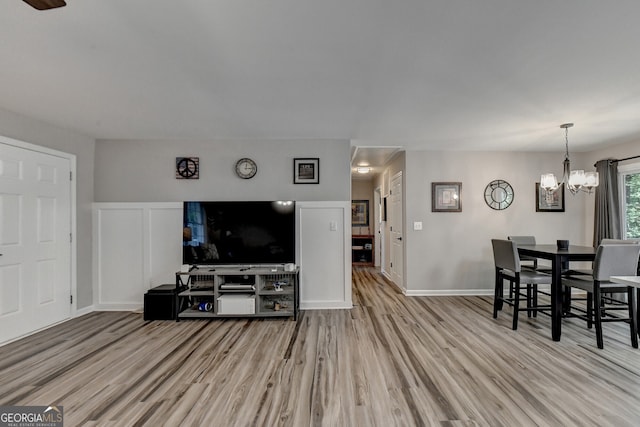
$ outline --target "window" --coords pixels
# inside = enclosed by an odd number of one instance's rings
[[[634,164],[626,165],[619,167],[620,182],[622,223],[622,234],[624,239],[640,239],[640,162]]]

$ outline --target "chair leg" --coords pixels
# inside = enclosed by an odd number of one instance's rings
[[[513,308],[513,317],[512,330],[517,330],[518,319],[519,311],[520,289],[520,284],[519,280],[516,280],[515,283],[514,295]]]
[[[627,291],[628,304],[629,312],[631,340],[633,348],[638,348],[638,341],[637,318],[637,311],[635,295],[636,291],[635,287],[628,287]]]
[[[594,281],[593,298],[593,302],[595,318],[595,325],[596,331],[597,345],[599,349],[603,349],[603,345],[602,324],[601,317],[602,313],[601,300],[602,296],[601,295],[599,283],[596,281]]]
[[[493,314],[493,318],[498,318],[498,312],[501,308],[502,300],[501,301],[502,295],[501,289],[503,284],[503,280],[501,278],[498,270],[496,270],[494,297]]]
[[[563,302],[562,304],[563,308],[562,310],[563,314],[568,314],[571,310],[571,287],[567,286],[562,286],[563,292]]]
[[[532,286],[533,290],[532,303],[533,308],[537,308],[538,306],[538,286],[537,284],[533,284]],[[537,310],[532,310],[534,319],[536,316],[537,318]]]
[[[588,329],[591,329],[593,325],[593,306],[594,308],[593,301],[593,294],[589,292],[588,294],[587,292],[587,323]]]
[[[534,285],[526,285],[526,296],[527,302],[526,300],[527,312],[527,317],[531,319],[533,311],[532,309],[533,305],[532,304],[532,286]]]

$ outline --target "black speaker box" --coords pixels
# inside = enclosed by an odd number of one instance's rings
[[[176,296],[177,292],[175,284],[166,284],[150,289],[144,296],[144,320],[176,320]]]

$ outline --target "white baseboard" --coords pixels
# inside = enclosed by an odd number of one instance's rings
[[[131,303],[123,303],[121,304],[100,304],[95,307],[94,311],[134,311],[143,310],[143,306],[139,304]]]
[[[447,289],[445,290],[408,290],[402,292],[406,296],[478,296],[494,296],[494,289]],[[538,291],[550,292],[550,285],[538,285]],[[585,292],[579,289],[572,288],[572,294],[582,294]],[[505,289],[509,289],[506,286]]]
[[[76,310],[75,314],[74,314],[73,318],[79,317],[90,313],[94,311],[96,311],[94,306],[93,305],[89,305],[91,306],[84,307]]]
[[[407,290],[403,292],[405,296],[410,296],[408,297],[417,296],[494,296],[494,289],[467,289],[457,290],[449,289],[447,290]]]

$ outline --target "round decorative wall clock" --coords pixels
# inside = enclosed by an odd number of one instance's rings
[[[238,177],[244,179],[248,179],[252,178],[256,175],[257,171],[257,164],[252,159],[246,158],[242,158],[236,162],[235,170]]]
[[[513,189],[509,183],[503,180],[493,180],[486,186],[484,196],[488,206],[495,210],[503,210],[507,208],[512,204],[514,197],[514,193]]]

